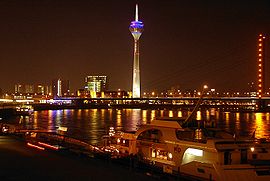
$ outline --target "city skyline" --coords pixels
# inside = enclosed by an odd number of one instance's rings
[[[81,0],[77,1],[41,1],[37,2],[28,0],[22,2],[17,0],[11,1],[0,1],[0,8],[2,27],[0,31],[1,41],[1,67],[0,88],[6,91],[11,91],[17,82],[32,83],[48,83],[56,77],[69,80],[73,91],[82,87],[84,83],[84,77],[88,75],[108,75],[110,82],[110,90],[116,90],[120,88],[126,90],[132,90],[132,79],[133,41],[130,37],[130,33],[127,29],[134,16],[134,7],[137,2],[140,7],[141,19],[148,26],[141,45],[141,83],[142,91],[168,89],[174,86],[179,86],[185,88],[197,88],[206,83],[211,87],[221,90],[239,90],[247,88],[249,82],[256,82],[257,74],[257,37],[259,33],[266,34],[267,44],[269,44],[270,24],[270,4],[267,0],[258,2],[252,1],[203,1],[180,2],[176,0],[168,1],[102,1],[98,2]],[[268,56],[266,56],[266,88],[268,88],[270,71],[267,64]],[[270,49],[265,50],[269,56]]]

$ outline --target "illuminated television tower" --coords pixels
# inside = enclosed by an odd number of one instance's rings
[[[134,52],[133,71],[133,79],[132,92],[133,98],[140,98],[140,90],[141,92],[140,83],[140,76],[139,57],[139,39],[144,29],[144,25],[142,21],[139,21],[138,16],[138,6],[136,3],[135,20],[136,21],[132,21],[129,27],[129,29],[133,36],[134,40]]]
[[[258,95],[260,99],[263,95],[265,90],[264,91],[265,84],[264,86],[265,78],[265,47],[265,36],[264,36],[261,34],[260,33],[258,40]]]

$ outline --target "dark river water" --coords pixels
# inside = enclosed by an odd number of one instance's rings
[[[176,110],[152,110],[130,109],[81,109],[77,110],[57,110],[35,111],[33,115],[29,116],[15,118],[16,123],[20,125],[22,128],[35,129],[57,130],[59,126],[67,127],[67,135],[93,144],[97,144],[101,141],[101,137],[106,134],[109,127],[113,126],[116,130],[127,131],[135,131],[143,124],[149,123],[154,119],[158,117],[166,117],[185,118],[191,112]],[[205,111],[198,111],[196,117],[197,120],[203,120],[210,125],[214,125],[217,127],[225,129],[228,131],[244,136],[252,135],[252,134],[256,128],[255,136],[258,138],[270,138],[270,113],[251,113],[229,112],[224,112],[214,109],[210,109]]]

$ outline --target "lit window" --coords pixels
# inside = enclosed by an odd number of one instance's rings
[[[260,51],[262,51],[261,47],[259,50]]]
[[[259,56],[262,56],[262,54],[259,54]]]
[[[185,152],[185,153],[196,156],[203,156],[203,150],[191,148],[188,148]]]
[[[261,42],[259,45],[260,46],[262,46]]]

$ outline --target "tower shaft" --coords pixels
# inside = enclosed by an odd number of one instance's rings
[[[133,98],[140,98],[140,74],[139,57],[139,40],[134,40],[134,53],[133,70],[133,83],[132,92]]]

